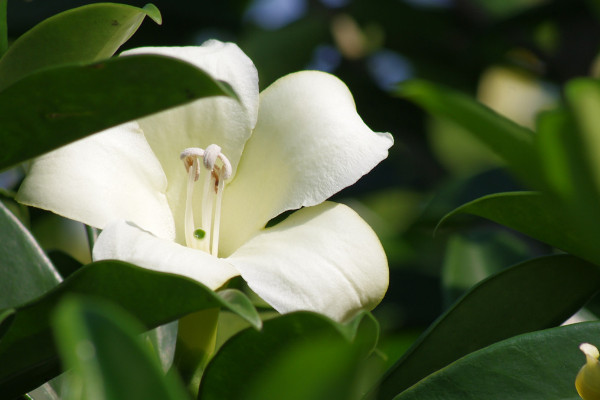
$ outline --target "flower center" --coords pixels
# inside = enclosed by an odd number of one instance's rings
[[[232,176],[232,168],[230,162],[221,152],[221,148],[215,144],[211,144],[206,149],[196,148],[188,148],[181,152],[180,157],[188,173],[188,177],[184,226],[186,243],[188,247],[202,250],[215,256],[218,254],[220,220],[222,196],[224,188],[224,182]],[[203,190],[201,223],[199,228],[195,225],[193,211],[193,198],[194,184],[200,177],[202,169],[204,172],[204,186]]]

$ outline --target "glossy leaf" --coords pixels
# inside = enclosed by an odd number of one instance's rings
[[[306,395],[312,399],[349,398],[344,396],[352,385],[351,378],[359,363],[376,344],[378,333],[378,324],[370,314],[361,314],[344,326],[320,315],[306,312],[296,312],[265,321],[262,331],[247,329],[236,335],[224,344],[206,368],[200,388],[199,397],[204,400],[219,399],[218,400],[264,398],[270,399],[293,398],[303,398],[294,396]],[[278,382],[254,383],[258,376],[268,379],[278,379]],[[336,357],[325,361],[322,357]],[[307,368],[313,369],[310,373],[306,372]],[[298,376],[298,370],[305,371]],[[311,344],[315,344],[316,348],[311,348]],[[319,356],[320,351],[326,351]]]
[[[43,294],[56,286],[61,280],[60,276],[33,237],[17,218],[0,201],[0,277],[0,309],[18,306],[30,300]]]
[[[8,88],[0,93],[0,142],[3,148],[0,158],[0,169],[16,164],[93,133],[124,122],[204,97],[224,95],[236,96],[228,85],[214,80],[203,71],[188,63],[171,58],[153,55],[140,55],[117,58],[86,66],[65,66],[44,70],[31,75]]]
[[[499,341],[519,334],[552,327],[563,322],[587,302],[600,288],[600,268],[570,255],[557,255],[534,259],[507,269],[483,281],[472,289],[430,327],[415,344],[389,371],[381,383],[377,395],[371,398],[389,399],[441,368],[472,352]]]
[[[587,236],[585,230],[579,230],[565,215],[565,208],[550,196],[542,193],[525,191],[502,193],[485,196],[468,203],[454,210],[448,214],[440,221],[440,225],[458,214],[465,213],[483,217],[523,233],[543,242],[590,261],[600,263],[600,252],[597,245],[597,241],[592,237]]]
[[[174,375],[165,376],[155,355],[137,334],[144,328],[134,318],[112,304],[95,302],[89,300],[69,298],[61,302],[56,311],[53,321],[54,330],[61,357],[71,372],[68,379],[71,398],[83,398],[97,400],[139,399],[174,400],[189,399],[184,388]]]
[[[40,385],[60,372],[59,365],[49,326],[49,316],[56,305],[65,295],[76,294],[99,297],[113,302],[134,315],[149,329],[177,319],[190,313],[209,308],[222,307],[236,313],[247,320],[256,328],[261,326],[260,317],[247,298],[244,306],[241,295],[235,295],[236,300],[232,303],[197,282],[180,276],[156,272],[117,261],[100,261],[83,267],[73,274],[54,290],[26,305],[17,309],[14,320],[0,342],[0,392],[15,396]]]
[[[533,146],[533,133],[528,129],[516,124],[476,101],[465,95],[447,88],[424,81],[415,80],[401,84],[398,94],[415,102],[435,116],[447,119],[462,127],[477,138],[496,154],[503,159],[516,174],[529,183],[539,183],[540,172]]]
[[[580,400],[574,385],[576,374],[586,361],[578,346],[585,341],[596,345],[600,345],[600,322],[593,322],[566,326],[522,335],[503,341],[473,353],[429,376],[393,399],[398,400],[427,400],[440,399],[455,400],[502,400],[509,399],[532,400]]]
[[[127,41],[139,27],[145,17],[149,16],[157,23],[161,23],[160,11],[150,4],[142,8],[119,4],[102,3],[88,5],[66,11],[44,20],[16,40],[0,60],[0,91],[29,74],[38,70],[58,65],[74,63],[89,63],[111,57],[123,43]]]

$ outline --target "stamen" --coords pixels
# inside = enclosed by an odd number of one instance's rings
[[[187,246],[209,252],[213,255],[218,256],[221,206],[225,182],[232,176],[232,167],[226,156],[221,153],[221,147],[215,144],[210,144],[206,149],[196,148],[187,148],[179,155],[188,173],[188,181],[185,216],[185,237]],[[201,228],[196,229],[194,224],[192,199],[193,195],[193,183],[199,179],[200,171],[200,163],[198,158],[202,158],[202,164],[207,170],[205,174],[202,203],[202,217]],[[219,159],[221,165],[216,165]]]
[[[203,194],[202,207],[202,228],[206,233],[204,240],[205,245],[203,249],[204,251],[209,252],[210,241],[211,241],[212,220],[214,197],[214,193],[211,189],[212,186],[214,186],[213,179],[211,170],[206,172],[205,178]]]
[[[186,171],[188,171],[193,164],[193,162],[200,158],[204,157],[205,150],[198,148],[188,148],[180,153],[180,159],[183,160]],[[198,181],[200,170],[200,166],[197,162],[195,168],[196,172],[195,176],[194,181]]]
[[[214,228],[213,235],[212,250],[212,254],[217,255],[218,253],[219,236],[220,230],[220,223],[221,207],[222,199],[224,188],[224,183],[225,177],[218,180],[216,189],[215,212]]]
[[[194,158],[191,165],[187,168],[188,172],[188,176],[186,200],[186,205],[184,225],[186,244],[188,247],[197,248],[193,233],[194,231],[193,204],[193,184],[197,177],[198,173],[196,172],[199,167],[199,163],[197,158]],[[184,161],[187,166],[188,159],[187,157]]]

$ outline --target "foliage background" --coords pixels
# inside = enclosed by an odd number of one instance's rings
[[[473,139],[447,121],[432,118],[414,104],[395,95],[395,86],[408,79],[421,78],[447,85],[479,99],[522,124],[532,126],[534,112],[555,102],[561,97],[561,85],[573,77],[594,75],[600,34],[600,3],[593,0],[453,0],[311,0],[199,1],[153,1],[163,15],[162,27],[147,21],[125,46],[129,48],[147,45],[195,45],[212,38],[237,42],[256,64],[262,89],[289,72],[305,69],[323,69],[340,77],[353,92],[360,115],[373,130],[392,132],[396,141],[389,158],[355,185],[339,193],[335,198],[355,208],[378,232],[388,255],[391,273],[390,291],[375,313],[383,328],[382,348],[392,362],[460,293],[487,275],[531,257],[554,252],[548,246],[503,227],[482,220],[464,219],[448,222],[434,234],[434,228],[441,217],[458,206],[481,195],[522,188],[499,166],[499,161]],[[33,208],[23,215],[43,247],[63,249],[83,261],[88,256],[83,228]],[[41,20],[61,11],[92,2],[86,1],[30,1],[12,0],[8,2],[9,36],[15,38]],[[3,188],[14,189],[22,176],[17,169],[0,174]],[[49,234],[62,225],[62,235]],[[146,2],[124,1],[141,7]]]

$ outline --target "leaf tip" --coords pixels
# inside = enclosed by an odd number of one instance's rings
[[[159,9],[153,4],[151,3],[147,3],[142,9],[144,10],[148,17],[149,17],[155,22],[159,25],[162,25],[162,16]]]

